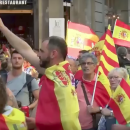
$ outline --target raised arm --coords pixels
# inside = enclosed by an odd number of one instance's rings
[[[24,57],[35,67],[36,67],[37,70],[42,74],[44,74],[44,68],[41,68],[39,64],[39,58],[34,52],[30,46],[24,41],[9,30],[3,23],[1,19],[0,20],[0,30],[4,35],[10,44],[11,45]]]

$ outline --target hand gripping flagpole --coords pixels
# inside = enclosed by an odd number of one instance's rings
[[[97,82],[98,79],[99,69],[96,76],[96,80],[95,81],[93,93],[91,103],[91,107],[93,105],[95,94]]]

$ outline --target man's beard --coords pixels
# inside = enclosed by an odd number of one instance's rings
[[[22,66],[12,66],[13,69],[18,70],[22,68]]]
[[[43,62],[41,59],[40,67],[44,68],[48,68],[50,64],[50,57],[47,57]]]

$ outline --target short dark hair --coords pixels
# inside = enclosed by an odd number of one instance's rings
[[[1,68],[3,69],[7,69],[8,65],[7,61],[5,59],[1,64]]]
[[[60,54],[65,61],[68,51],[67,46],[67,45],[64,39],[60,37],[56,36],[52,36],[50,37],[49,37],[48,41],[49,41],[48,45],[49,49],[52,49],[57,48],[60,53]]]
[[[89,50],[82,50],[78,52],[84,54],[86,53],[89,53]]]
[[[17,50],[14,50],[11,54],[11,59],[13,55],[14,54],[19,54],[23,57]]]
[[[118,47],[117,50],[117,55],[123,57],[127,55],[127,53],[128,53],[126,48],[124,47]]]
[[[6,90],[6,86],[2,78],[0,76],[0,113],[1,115],[4,111],[4,109],[6,105],[8,97],[7,96]]]

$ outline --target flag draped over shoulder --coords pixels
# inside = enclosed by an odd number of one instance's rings
[[[75,90],[75,89],[72,85],[71,81],[70,74],[71,73],[69,63],[66,61],[65,61],[46,69],[45,74],[42,78],[41,82],[43,82],[39,84],[42,84],[41,90],[40,92],[38,104],[36,116],[36,124],[39,130],[81,130],[81,127],[78,118],[79,112],[79,108],[77,96]]]
[[[117,56],[114,42],[112,36],[110,29],[110,26],[109,26],[107,31],[106,34],[105,41],[102,52],[100,57],[99,68],[99,72],[107,76],[109,71],[110,71],[116,67],[119,67],[118,57]]]
[[[125,125],[129,123],[130,123],[130,113],[129,115],[130,111],[130,87],[124,79],[123,78],[120,84],[121,85],[117,87],[117,88],[113,94],[113,95],[110,101],[109,105],[113,111],[114,113],[114,115],[117,120],[119,124]]]
[[[4,113],[0,115],[0,130],[27,130],[27,127],[25,121],[25,117],[24,113],[17,109],[13,108],[9,106],[8,105],[5,109],[5,112]]]
[[[116,20],[113,33],[113,37],[115,44],[122,46],[130,47],[130,26],[124,23],[119,20]]]
[[[98,37],[90,27],[83,25],[75,23],[69,21],[68,23],[67,30],[67,34],[66,41],[68,45],[68,54],[74,57],[77,57],[79,53],[80,50],[90,50],[95,44],[95,43],[99,41],[99,38]]]
[[[98,80],[96,86],[95,96],[95,100],[98,105],[102,107],[105,107],[109,101],[111,96],[111,91],[109,82],[106,76],[105,76],[101,74],[98,76]],[[83,82],[87,88],[88,91],[89,89],[90,94],[93,95],[93,93],[95,81],[88,82],[87,83],[84,79]]]

